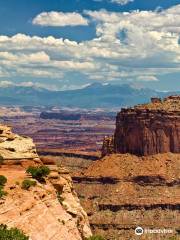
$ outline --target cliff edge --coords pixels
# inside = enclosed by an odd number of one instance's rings
[[[65,240],[69,239],[74,240],[80,240],[85,238],[91,236],[91,232],[87,216],[80,203],[73,186],[72,181],[67,171],[61,168],[54,166],[49,166],[51,171],[50,173],[43,183],[36,180],[36,185],[26,190],[22,188],[22,184],[23,180],[31,180],[31,175],[26,173],[26,169],[30,166],[41,166],[42,163],[37,154],[35,146],[31,138],[20,136],[12,133],[10,127],[0,125],[0,175],[7,177],[7,183],[4,188],[7,193],[7,195],[0,198],[0,224],[5,224],[10,227],[16,227],[22,230],[32,240]]]

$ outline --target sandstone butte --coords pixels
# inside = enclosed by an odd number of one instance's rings
[[[65,240],[69,239],[74,240],[80,240],[85,238],[91,236],[91,232],[87,216],[80,203],[76,193],[75,193],[71,178],[66,170],[55,166],[50,166],[51,172],[44,184],[37,182],[36,186],[32,187],[28,190],[24,190],[21,188],[21,184],[24,179],[31,179],[31,177],[25,173],[28,166],[36,166],[43,165],[37,154],[35,146],[31,138],[21,136],[11,133],[11,127],[0,125],[0,155],[1,159],[0,170],[0,175],[3,175],[7,177],[8,181],[5,186],[5,190],[8,194],[3,198],[0,199],[0,224],[6,224],[10,227],[17,227],[30,237],[30,240]],[[59,193],[59,197],[57,197],[57,192]]]
[[[111,240],[134,240],[138,239],[149,240],[169,240],[172,236],[175,240],[180,239],[180,153],[180,96],[172,96],[162,100],[154,98],[151,103],[124,109],[117,115],[115,135],[111,138],[106,137],[103,146],[102,152],[103,158],[95,162],[84,172],[77,174],[73,179],[82,204],[88,215],[92,230],[97,234],[100,234]],[[134,231],[137,226],[154,229],[163,229],[165,228],[173,230],[172,234],[145,234],[140,237],[135,235]]]
[[[129,153],[137,155],[149,155],[168,152],[179,153],[180,151],[180,96],[171,96],[162,100],[157,98],[152,98],[152,102],[148,104],[138,105],[131,108],[123,109],[118,114],[116,118],[116,129],[113,137],[105,139],[103,148],[102,155],[106,155],[113,152],[116,153]]]

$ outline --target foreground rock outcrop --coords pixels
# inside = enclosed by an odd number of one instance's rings
[[[55,166],[50,166],[51,172],[44,184],[37,181],[36,186],[32,187],[28,190],[21,189],[21,184],[24,179],[29,179],[32,177],[26,174],[26,168],[29,166],[41,165],[42,163],[38,156],[34,145],[31,139],[26,137],[21,137],[12,133],[10,128],[5,126],[0,125],[0,158],[1,162],[0,167],[0,175],[4,175],[8,180],[4,190],[8,193],[8,195],[0,199],[0,224],[6,224],[10,227],[16,227],[24,231],[29,236],[31,240],[65,240],[69,239],[76,240],[80,240],[90,236],[91,232],[86,214],[81,205],[73,187],[72,181],[67,171],[64,170]]]
[[[169,152],[180,153],[180,96],[171,96],[162,100],[160,99],[153,98],[151,103],[148,104],[138,105],[132,108],[122,109],[120,113],[118,113],[116,120],[116,129],[113,138],[109,138],[107,144],[107,139],[104,140],[104,143],[102,153],[103,156],[112,152],[117,153],[129,153],[137,155],[149,155]]]

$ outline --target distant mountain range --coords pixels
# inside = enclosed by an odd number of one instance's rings
[[[70,107],[89,108],[107,108],[109,109],[118,107],[134,105],[135,104],[148,102],[151,97],[164,97],[168,95],[180,94],[180,92],[160,92],[150,89],[137,89],[126,84],[122,85],[116,85],[106,84],[94,83],[82,89],[62,91],[51,91],[46,89],[30,87],[15,86],[3,87],[0,88],[0,105],[13,106],[11,105],[30,106],[41,106],[39,105],[48,106]]]

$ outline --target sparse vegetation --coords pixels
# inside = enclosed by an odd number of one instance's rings
[[[6,225],[1,224],[0,227],[0,240],[28,240],[29,238],[28,236],[24,236],[26,235],[20,230],[16,228],[12,228],[8,229]]]
[[[106,239],[99,235],[95,235],[93,236],[92,236],[86,239],[87,240],[104,240]]]
[[[7,180],[7,178],[5,176],[1,175],[0,176],[0,186],[4,186],[6,184]]]
[[[2,197],[7,195],[7,192],[4,191],[4,185],[6,184],[7,180],[7,178],[5,176],[1,175],[0,176],[0,198],[2,198]]]
[[[3,186],[0,186],[0,199],[4,196],[8,195],[7,194],[7,192],[3,190]]]
[[[36,181],[28,180],[30,179],[25,179],[22,183],[22,187],[21,185],[22,189],[28,190],[31,186],[35,186],[37,184]]]
[[[44,179],[44,177],[48,176],[50,172],[50,169],[46,166],[31,167],[33,166],[29,167],[26,171],[27,173],[31,174],[31,176],[35,179],[39,181],[43,181]]]

